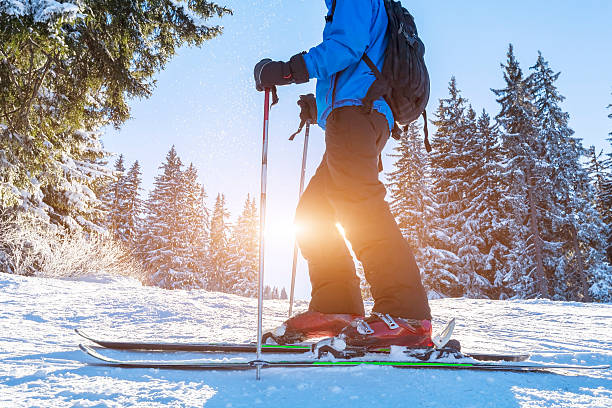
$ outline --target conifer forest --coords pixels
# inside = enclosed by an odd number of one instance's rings
[[[106,126],[120,127],[130,116],[129,100],[148,97],[156,90],[154,77],[183,46],[198,46],[222,34],[222,27],[203,23],[232,15],[232,11],[211,1],[193,0],[188,8],[178,1],[133,1],[85,1],[86,8],[56,1],[53,9],[38,2],[0,1],[0,250],[0,272],[45,276],[69,276],[85,266],[137,276],[143,283],[169,289],[203,289],[256,297],[260,232],[257,187],[245,192],[241,213],[230,215],[224,192],[210,192],[194,164],[183,163],[176,148],[170,145],[150,191],[143,190],[140,161],[128,163],[120,152],[107,152],[102,145],[100,129]],[[461,90],[461,78],[450,77],[447,96],[429,102],[432,153],[424,152],[422,121],[411,124],[393,147],[393,168],[385,169],[384,178],[389,191],[387,199],[407,242],[413,247],[430,298],[457,297],[500,299],[542,298],[584,302],[612,302],[612,93],[610,97],[610,135],[600,135],[611,143],[607,152],[585,145],[569,126],[570,113],[562,110],[563,90],[557,86],[558,73],[542,51],[526,64],[519,62],[511,44],[499,72],[506,85],[491,91],[499,106],[493,113],[477,108]],[[266,287],[265,298],[287,299],[285,288]],[[117,6],[124,9],[121,15],[113,14]]]

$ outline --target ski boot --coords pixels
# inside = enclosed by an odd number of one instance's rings
[[[296,315],[286,321],[280,327],[265,333],[262,337],[263,344],[276,344],[283,345],[303,342],[311,339],[336,336],[340,333],[342,329],[351,324],[354,319],[362,318],[362,316],[347,314],[327,314],[309,310],[309,311]]]
[[[398,349],[404,349],[406,353],[413,353],[419,355],[436,349],[432,337],[432,326],[429,320],[417,320],[398,318],[394,318],[387,314],[374,313],[366,319],[355,319],[334,338],[325,339],[317,343],[313,349],[319,357],[330,354],[337,358],[349,358],[360,357],[368,353],[391,353],[391,347]]]
[[[393,346],[401,346],[409,348],[430,348],[434,346],[432,339],[432,325],[430,320],[417,320],[398,318],[394,318],[387,314],[378,313],[374,313],[366,319],[357,319],[352,322],[340,332],[339,337],[343,339],[348,346],[353,347],[363,347],[369,349],[381,348]]]

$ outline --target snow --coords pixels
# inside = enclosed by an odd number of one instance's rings
[[[173,6],[177,8],[182,10],[186,17],[192,21],[194,25],[202,27],[206,26],[206,20],[198,16],[194,11],[189,8],[188,4],[182,1],[178,0],[170,0]]]
[[[344,407],[406,406],[425,407],[583,407],[612,408],[612,370],[548,373],[514,373],[437,370],[403,370],[386,367],[338,367],[322,369],[267,369],[262,372],[262,381],[256,381],[254,372],[218,372],[111,368],[93,364],[93,359],[83,354],[77,347],[82,340],[72,330],[78,327],[91,334],[109,338],[151,340],[243,342],[255,340],[256,300],[226,294],[200,291],[167,290],[142,286],[135,280],[112,277],[89,277],[79,281],[31,278],[0,273],[0,407],[122,407],[126,406],[177,407],[325,406]],[[458,318],[455,333],[466,351],[492,351],[532,352],[532,361],[571,364],[612,364],[612,305],[546,301],[501,301],[461,299],[433,300],[434,328],[440,330],[451,317]],[[265,302],[264,326],[273,327],[284,321],[288,305],[286,301],[275,300]],[[153,359],[155,353],[104,351],[106,355],[131,359]],[[193,353],[176,353],[171,358],[179,359],[204,357]],[[307,302],[299,301],[296,310],[306,310]]]
[[[57,1],[53,0],[7,0],[4,4],[0,5],[0,11],[12,15],[20,17],[29,14],[33,15],[35,22],[46,22],[50,20],[55,16],[61,15],[68,20],[73,20],[79,15],[80,9],[78,5],[73,2],[65,2],[61,3]]]

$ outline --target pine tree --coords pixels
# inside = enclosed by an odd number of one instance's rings
[[[605,227],[600,218],[594,203],[596,198],[588,173],[580,161],[586,152],[579,139],[573,137],[574,132],[568,126],[569,114],[563,111],[559,105],[565,99],[559,92],[555,84],[560,74],[553,71],[540,52],[536,64],[531,68],[533,72],[526,81],[533,96],[539,130],[539,140],[545,147],[545,153],[539,160],[547,164],[547,168],[553,170],[546,174],[546,178],[541,178],[538,188],[539,204],[543,222],[541,233],[549,252],[544,254],[552,289],[556,300],[590,300],[589,290],[590,270],[599,267],[605,257],[605,248],[601,243],[605,234]]]
[[[147,214],[139,252],[145,267],[149,273],[149,283],[169,289],[200,287],[202,277],[194,267],[195,262],[192,253],[192,242],[190,242],[191,225],[186,216],[186,208],[189,202],[186,188],[189,184],[186,174],[182,169],[182,163],[173,146],[166,156],[166,162],[159,167],[164,172],[156,177],[153,190],[150,195],[146,205]]]
[[[178,208],[176,199],[179,195],[182,180],[181,161],[177,154],[174,145],[166,156],[166,161],[160,167],[162,173],[155,178],[154,189],[150,194],[146,204],[146,226],[141,240],[140,253],[145,267],[149,272],[149,283],[168,288],[173,288],[183,283],[174,273],[177,267],[174,261],[174,254],[177,242],[174,238],[174,228],[177,224],[178,214]]]
[[[257,295],[258,260],[259,260],[259,218],[256,204],[256,200],[248,195],[244,205],[243,210],[232,230],[229,246],[230,256],[227,279],[231,282],[231,288],[228,290],[232,293],[253,297]]]
[[[234,283],[228,280],[228,271],[230,262],[229,241],[229,237],[230,227],[228,223],[229,213],[226,208],[225,196],[220,193],[217,196],[212,215],[210,226],[209,261],[209,267],[207,275],[207,289],[215,291],[230,292]]]
[[[465,148],[468,141],[466,118],[467,101],[462,97],[454,76],[449,83],[449,97],[440,100],[435,120],[432,122],[438,127],[432,142],[433,151],[431,155],[431,163],[434,200],[438,205],[435,223],[437,227],[435,234],[433,233],[431,246],[444,251],[439,253],[443,255],[437,269],[442,276],[443,285],[441,292],[450,296],[463,296],[466,292],[468,283],[465,278],[471,273],[465,267],[459,256],[459,251],[463,234],[462,227],[464,220],[464,212],[467,208],[466,193],[468,189],[465,164],[467,159],[467,152]]]
[[[101,198],[104,202],[104,208],[107,212],[105,225],[115,237],[120,223],[119,219],[121,212],[120,204],[122,201],[125,174],[125,168],[123,155],[120,155],[117,159],[114,164],[113,178],[105,188],[104,196]]]
[[[283,287],[280,294],[280,299],[283,300],[287,300],[288,298],[287,291],[286,293],[285,287]]]
[[[457,166],[462,169],[461,180],[462,197],[460,204],[461,211],[457,215],[454,222],[461,231],[456,237],[457,253],[459,258],[462,271],[460,278],[466,296],[473,297],[488,297],[488,294],[493,292],[492,279],[488,279],[487,273],[490,268],[487,264],[489,254],[483,252],[487,250],[487,244],[484,239],[484,225],[481,217],[487,208],[481,207],[484,195],[489,193],[483,189],[489,186],[486,182],[488,177],[483,166],[483,143],[480,137],[476,113],[470,105],[465,114],[463,130],[463,140],[462,153],[458,158]]]
[[[189,269],[193,275],[192,284],[193,287],[206,287],[207,254],[209,239],[209,213],[205,201],[207,196],[203,187],[198,181],[197,171],[192,162],[187,169],[183,172],[182,197],[180,223],[180,227],[183,232],[182,240],[186,243],[183,248],[184,252],[182,255]]]
[[[603,150],[597,151],[595,146],[590,146],[587,152],[588,164],[587,168],[591,182],[596,193],[595,204],[603,219],[606,219],[606,211],[608,211],[610,207],[605,207],[603,199],[603,193],[608,175],[607,173],[608,169],[606,165],[606,161],[603,157]]]
[[[607,155],[607,159],[603,162],[602,171],[601,183],[598,196],[598,200],[600,204],[600,213],[607,230],[607,237],[606,242],[608,263],[600,263],[600,267],[592,272],[592,284],[590,289],[590,293],[594,299],[604,302],[612,302],[612,204],[612,149]],[[608,140],[612,144],[612,131]],[[612,113],[607,116],[612,120]],[[612,109],[612,104],[607,107]]]
[[[506,87],[492,92],[498,97],[497,101],[502,107],[496,118],[503,128],[502,139],[502,148],[507,160],[507,167],[510,171],[503,182],[510,187],[504,193],[504,203],[507,211],[512,212],[514,216],[514,222],[508,225],[508,230],[513,238],[513,246],[508,256],[508,270],[504,278],[518,297],[550,297],[550,292],[543,259],[544,244],[540,235],[540,214],[538,210],[539,204],[547,205],[541,201],[548,197],[549,189],[541,183],[551,171],[540,159],[545,155],[545,145],[540,143],[536,113],[533,97],[523,75],[522,71],[510,45],[507,55],[506,65],[502,65]]]
[[[182,1],[85,1],[68,0],[60,1],[0,2],[0,113],[0,209],[25,209],[45,217],[51,222],[75,229],[100,230],[95,223],[102,218],[99,202],[94,191],[101,178],[108,178],[108,170],[101,162],[107,155],[101,146],[99,128],[111,124],[118,126],[130,117],[128,98],[151,96],[154,86],[154,77],[182,45],[199,45],[221,33],[221,26],[205,26],[204,21],[231,13],[229,9],[204,0]]]
[[[413,122],[402,136],[391,157],[396,158],[394,171],[388,174],[389,184],[389,191],[392,197],[391,206],[392,211],[404,236],[415,253],[415,257],[420,268],[423,281],[430,298],[439,298],[453,293],[453,289],[457,284],[457,278],[444,267],[445,261],[456,258],[453,253],[432,247],[437,228],[435,224],[438,207],[432,192],[432,183],[431,168],[428,157],[423,150],[423,145],[420,139],[420,128]],[[371,299],[370,287],[362,283],[362,293],[365,299]],[[363,269],[360,264],[357,270],[359,276],[363,276]]]
[[[139,240],[142,229],[142,223],[143,203],[140,197],[141,185],[142,181],[141,176],[141,169],[138,161],[135,161],[129,170],[125,179],[125,194],[123,224],[121,228],[121,234],[125,243],[131,248],[135,249]]]
[[[264,299],[272,299],[272,289],[270,286],[266,285],[264,287],[264,291],[263,295]]]
[[[107,203],[107,220],[106,224],[113,235],[118,241],[124,244],[129,248],[133,248],[140,233],[140,219],[142,211],[142,202],[139,196],[140,192],[141,176],[139,163],[135,162],[127,173],[125,168],[123,156],[121,154],[115,162],[114,173],[114,179],[107,187],[107,192],[104,199]]]
[[[471,271],[469,287],[470,292],[481,297],[499,298],[505,296],[503,277],[511,240],[507,231],[508,217],[500,205],[501,192],[504,188],[503,181],[504,166],[499,141],[499,132],[496,124],[491,124],[490,116],[484,110],[476,120],[474,111],[469,110],[468,117],[470,140],[466,147],[469,153],[466,165],[469,187],[466,193],[469,203],[465,212],[466,221],[463,225],[463,233],[467,257],[460,251],[461,259]]]
[[[610,151],[607,155],[607,159],[604,164],[604,167],[608,170],[601,186],[601,193],[602,217],[607,226],[607,252],[609,263],[612,264],[612,132],[609,133],[610,138],[606,139],[610,142]],[[612,120],[612,113],[607,116]],[[612,103],[607,107],[612,109]]]

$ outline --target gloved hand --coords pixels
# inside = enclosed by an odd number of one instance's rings
[[[306,95],[300,95],[300,98],[297,103],[301,107],[300,116],[301,123],[302,122],[310,121],[311,124],[317,124],[317,109],[316,100],[314,94],[311,93]]]
[[[300,98],[297,103],[301,108],[299,116],[301,121],[298,129],[295,133],[290,136],[289,140],[293,140],[297,134],[301,132],[303,128],[306,123],[313,124],[317,124],[317,109],[315,96],[312,94],[308,94],[306,95],[300,95]]]
[[[255,84],[258,91],[262,91],[266,88],[272,88],[277,85],[285,85],[295,83],[303,83],[308,82],[309,76],[302,53],[292,56],[289,62],[272,61],[271,59],[263,59],[255,66],[254,71]]]

